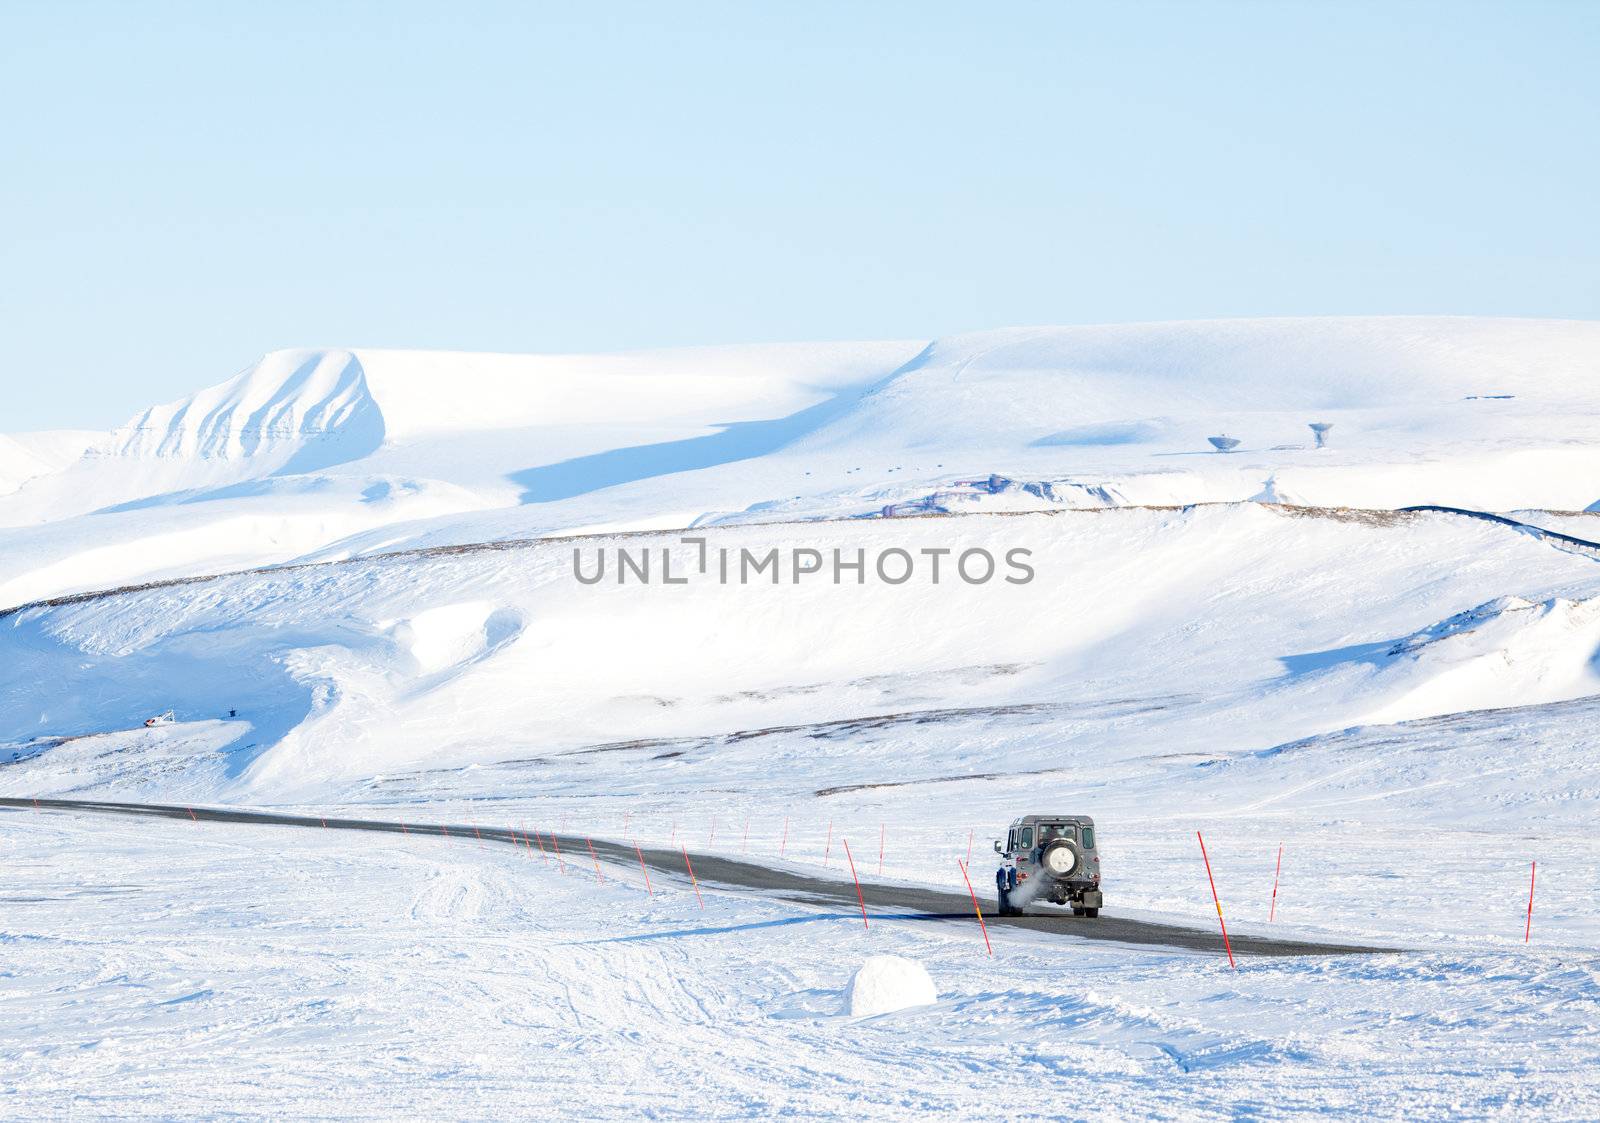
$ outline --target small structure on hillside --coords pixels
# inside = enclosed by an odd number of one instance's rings
[[[1235,448],[1241,441],[1236,438],[1232,438],[1225,435],[1213,436],[1207,438],[1210,444],[1219,452],[1228,452]]]
[[[1315,447],[1320,449],[1326,447],[1326,436],[1329,430],[1333,427],[1333,423],[1323,422],[1312,422],[1307,425],[1313,431],[1315,438]]]

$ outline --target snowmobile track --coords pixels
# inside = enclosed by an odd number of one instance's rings
[[[185,821],[235,823],[462,838],[523,845],[524,837],[507,829],[481,826],[323,817],[240,809],[62,799],[0,797],[0,807],[176,819]],[[990,927],[1020,928],[1070,938],[1223,954],[1221,935],[1208,930],[1107,915],[1091,920],[1055,913],[1005,917],[984,915]],[[709,854],[692,853],[695,873],[702,885],[728,890],[754,892],[767,897],[816,907],[858,909],[854,883],[809,875]],[[966,894],[912,886],[862,883],[865,905],[870,914],[904,920],[971,922],[974,918],[970,899]],[[1261,957],[1316,956],[1399,952],[1394,948],[1232,935],[1234,954]],[[591,841],[598,857],[612,864],[636,866],[641,856],[650,869],[677,878],[684,876],[682,853],[674,849],[636,848],[631,844],[595,839]],[[579,836],[555,835],[563,850],[583,854],[588,840]]]

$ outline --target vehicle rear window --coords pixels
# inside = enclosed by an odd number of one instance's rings
[[[1095,844],[1094,839],[1094,828],[1091,826],[1083,826],[1081,830],[1082,845],[1085,850],[1094,849]]]
[[[1033,844],[1033,827],[1024,827],[1022,830],[1021,845],[1022,849],[1031,849]]]

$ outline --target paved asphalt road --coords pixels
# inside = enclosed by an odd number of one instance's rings
[[[477,838],[490,842],[524,845],[529,840],[506,829],[481,826],[320,817],[248,810],[80,800],[0,798],[1,807],[205,821]],[[855,911],[860,908],[853,882],[807,875],[715,855],[690,853],[694,873],[703,885],[743,891],[817,907]],[[1055,911],[1014,917],[984,916],[989,926],[1022,928],[1073,938],[1110,941],[1115,943],[1223,953],[1221,936],[1214,931],[1120,917],[1104,912],[1096,919],[1078,918]],[[866,883],[862,885],[867,913],[905,919],[971,922],[975,920],[970,896],[924,888]],[[1236,956],[1299,956],[1393,952],[1398,949],[1233,935],[1231,942]],[[681,878],[687,875],[682,851],[646,848],[636,851],[633,845],[598,839],[591,844],[600,860],[636,867],[641,859],[651,870]],[[587,855],[588,839],[544,834],[537,839],[544,847],[559,845],[570,861],[582,862]],[[986,906],[992,903],[992,881],[985,870],[982,882],[973,884]]]

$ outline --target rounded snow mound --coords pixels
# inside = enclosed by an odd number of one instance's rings
[[[884,955],[869,957],[852,977],[847,993],[846,1013],[852,1017],[868,1017],[917,1006],[930,1005],[938,1001],[937,991],[926,969],[920,962],[897,956]]]

